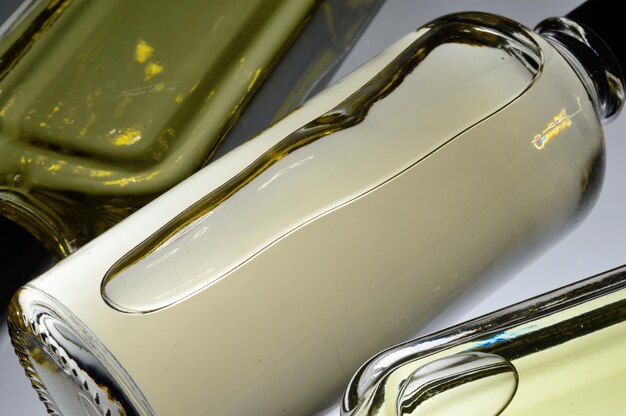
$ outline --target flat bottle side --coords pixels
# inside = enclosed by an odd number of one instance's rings
[[[165,307],[217,281],[281,238],[323,215],[372,191],[437,150],[460,133],[509,103],[531,86],[540,69],[542,58],[531,37],[524,38],[525,44],[511,37],[508,32],[469,24],[483,21],[463,16],[440,27],[430,28],[378,73],[374,74],[334,108],[324,114],[310,114],[311,121],[272,147],[249,166],[180,215],[123,258],[108,274],[103,284],[104,297],[121,310],[144,312]],[[188,273],[183,275],[171,273],[181,261],[188,265]],[[323,94],[331,102],[337,100],[330,91]],[[251,205],[256,206],[253,212],[244,208]],[[282,216],[273,215],[278,209]],[[189,250],[180,249],[188,244]]]

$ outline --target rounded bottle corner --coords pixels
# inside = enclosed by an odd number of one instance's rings
[[[10,337],[19,361],[49,414],[95,414],[111,416],[154,415],[155,413],[131,378],[111,354],[72,313],[68,311],[54,299],[34,287],[26,286],[18,290],[11,301],[8,311],[8,325]]]

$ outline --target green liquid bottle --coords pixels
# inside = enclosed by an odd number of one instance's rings
[[[178,4],[167,1],[119,1],[51,0],[25,3],[0,43],[0,212],[31,232],[59,260],[205,165],[237,121],[244,108],[309,20],[325,15],[325,28],[317,22],[316,45],[309,41],[308,55],[297,62],[293,71],[309,73],[284,83],[296,91],[286,97],[275,96],[266,124],[298,105],[323,74],[333,68],[378,6],[379,1],[325,2],[320,5],[313,0],[269,1],[265,0],[216,2],[194,1]],[[336,29],[333,40],[328,34]]]

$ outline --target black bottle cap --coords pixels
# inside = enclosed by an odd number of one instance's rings
[[[622,26],[626,23],[623,19],[623,14],[614,9],[612,5],[618,3],[612,3],[607,0],[589,0],[566,15],[567,18],[583,26],[584,28],[592,31],[605,43],[616,59],[622,70],[623,75],[626,71],[626,55],[624,51],[624,35]]]

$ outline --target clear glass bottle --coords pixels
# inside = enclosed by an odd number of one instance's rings
[[[71,413],[74,409],[113,414],[188,414],[243,415],[310,414],[331,400],[357,366],[382,347],[402,339],[477,282],[530,257],[578,222],[592,205],[602,179],[604,153],[601,120],[618,112],[624,79],[610,71],[589,73],[576,52],[505,18],[478,12],[445,16],[406,36],[391,48],[255,138],[186,180],[18,292],[12,303],[9,317],[13,342],[24,366],[49,410]]]
[[[445,330],[391,348],[370,359],[355,375],[346,391],[342,405],[342,416],[389,416],[426,415],[435,416],[461,414],[469,416],[518,416],[535,414],[558,415],[570,414],[589,415],[619,415],[626,407],[626,398],[623,393],[626,383],[626,364],[623,359],[626,342],[626,265],[585,280]]]

